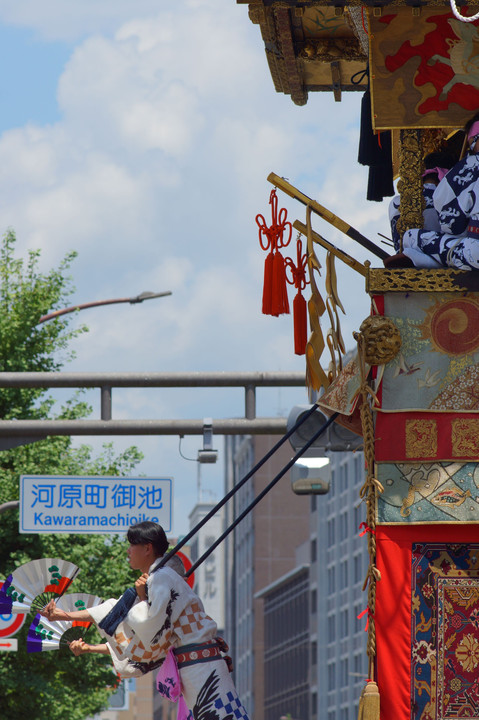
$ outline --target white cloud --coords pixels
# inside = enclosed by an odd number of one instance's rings
[[[292,317],[272,318],[261,315],[262,274],[265,254],[259,247],[255,215],[260,212],[267,216],[271,186],[265,179],[274,170],[370,237],[387,229],[386,207],[365,201],[365,169],[356,165],[360,101],[357,93],[336,104],[330,94],[311,94],[307,107],[295,107],[289,97],[275,93],[265,59],[259,30],[248,21],[246,7],[218,0],[179,2],[164,9],[156,0],[49,0],[0,3],[0,20],[36,29],[45,38],[75,39],[76,45],[58,83],[58,99],[61,117],[55,125],[12,129],[0,136],[0,223],[17,229],[20,248],[41,247],[46,265],[56,264],[71,248],[80,251],[72,270],[77,287],[76,302],[132,295],[145,290],[173,290],[173,296],[134,307],[116,306],[81,313],[75,322],[86,322],[92,330],[75,342],[79,356],[71,370],[304,370],[304,359],[293,354]],[[349,316],[342,321],[347,346],[369,308],[362,278],[337,262],[341,296]],[[187,396],[158,401],[146,394],[140,398],[125,397],[118,406],[119,413],[201,412],[201,399],[192,407]],[[325,237],[360,259],[370,256],[329,226],[315,219]],[[305,207],[278,192],[280,205],[287,208],[290,220],[304,219]],[[225,394],[202,414],[228,413],[228,398]],[[304,403],[306,395],[300,388],[296,395]]]

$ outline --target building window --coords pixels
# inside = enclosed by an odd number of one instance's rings
[[[355,619],[355,632],[357,633],[364,629],[365,625],[367,621],[367,614],[362,615],[364,608],[357,604],[354,609]]]
[[[356,682],[362,682],[366,677],[366,673],[363,669],[363,664],[365,657],[362,653],[359,653],[354,656],[354,670]],[[364,678],[360,677],[364,674]]]
[[[340,468],[340,493],[342,493],[346,491],[348,487],[348,466],[347,462],[343,464],[342,464]]]
[[[328,568],[328,594],[332,594],[336,591],[335,574],[335,566],[331,566],[333,567]]]
[[[347,687],[349,683],[349,667],[348,658],[343,658],[340,663],[340,681],[342,687]]]
[[[355,555],[354,558],[354,583],[357,583],[363,580],[362,573],[362,561],[361,563],[362,558],[361,555]]]
[[[315,495],[311,495],[310,500],[310,506],[311,512],[315,512],[317,508],[317,496]]]
[[[340,614],[340,635],[342,639],[348,636],[349,630],[348,626],[349,624],[349,615],[347,607],[346,609],[342,610]]]
[[[316,589],[312,589],[314,590],[311,590],[311,612],[312,614],[316,614],[317,610],[317,593]]]
[[[311,695],[311,707],[312,715],[316,715],[317,713],[317,694],[318,693],[314,692]]]
[[[335,615],[330,615],[328,618],[328,643],[330,643],[335,642],[336,638],[335,617]]]
[[[360,505],[355,506],[354,511],[354,522],[355,526],[354,530],[359,532],[359,530],[360,526],[363,521],[363,514],[365,509],[364,508],[362,503],[358,504]]]
[[[310,557],[311,563],[316,563],[317,561],[317,543],[316,539],[312,539],[314,540],[311,540],[310,549]]]
[[[328,665],[328,691],[333,691],[336,687],[336,674],[335,663],[332,663]]]
[[[331,547],[335,545],[335,518],[333,517],[328,520],[328,543],[329,547]]]
[[[339,524],[340,540],[345,540],[348,536],[348,519],[347,512],[343,512],[340,516],[339,520]]]
[[[317,663],[317,643],[318,642],[314,641],[311,644],[311,663],[314,667]]]
[[[347,588],[348,584],[348,562],[347,560],[343,560],[340,565],[340,585],[341,589],[343,589]]]
[[[363,455],[359,454],[354,457],[354,469],[355,479],[354,477],[355,484],[362,483],[364,479],[364,460]]]

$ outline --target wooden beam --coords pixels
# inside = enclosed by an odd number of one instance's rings
[[[339,61],[334,61],[330,63],[332,83],[334,98],[336,102],[340,102],[342,93],[341,92],[341,81],[340,68]]]
[[[298,200],[307,206],[310,206],[313,211],[325,220],[378,257],[384,259],[391,256],[381,248],[380,248],[354,228],[323,206],[300,191],[288,182],[274,173],[269,173],[267,180],[279,189],[283,191],[291,197]]]
[[[342,251],[325,239],[315,231],[312,231],[312,237],[313,241],[319,244],[328,251],[335,255],[339,259],[363,276],[366,277],[368,273],[368,270],[366,266],[358,261],[348,254]],[[307,237],[307,226],[298,220],[293,223],[293,227]]]

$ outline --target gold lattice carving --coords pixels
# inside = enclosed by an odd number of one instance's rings
[[[368,317],[361,323],[360,330],[364,340],[364,353],[366,363],[370,365],[381,365],[390,362],[399,352],[401,345],[401,338],[399,330],[394,324],[391,319],[383,316],[376,315]]]
[[[398,189],[400,196],[400,216],[397,223],[397,228],[401,238],[405,231],[412,228],[423,228],[423,221],[424,199],[422,189],[423,153],[421,131],[416,129],[406,129],[400,131],[399,165],[399,171],[400,179],[398,183]]]
[[[447,151],[446,139],[450,131],[438,128],[428,128],[426,129],[422,129],[422,138],[423,154],[425,158],[430,153],[442,150]]]
[[[426,269],[400,268],[395,269],[369,268],[366,280],[366,291],[371,294],[390,292],[441,292],[467,290],[471,288],[464,282],[470,274],[466,271],[447,269],[440,269],[436,270]]]

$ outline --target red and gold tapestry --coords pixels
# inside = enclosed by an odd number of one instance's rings
[[[380,462],[399,462],[471,460],[477,461],[479,454],[479,416],[461,413],[449,413],[445,414],[424,412],[392,413],[377,412],[375,432],[375,461]]]
[[[370,67],[373,125],[376,130],[399,128],[461,128],[468,117],[474,114],[479,106],[479,32],[477,23],[462,22],[454,17],[449,8],[421,8],[420,14],[413,14],[410,7],[383,8],[382,14],[377,16],[370,10],[368,15],[370,28]],[[471,14],[466,7],[461,7],[461,14]]]
[[[479,553],[479,542],[474,543],[472,529],[466,525],[440,526],[433,527],[376,527],[377,566],[382,575],[377,587],[375,620],[377,647],[377,677],[381,700],[381,720],[448,720],[479,717]]]

